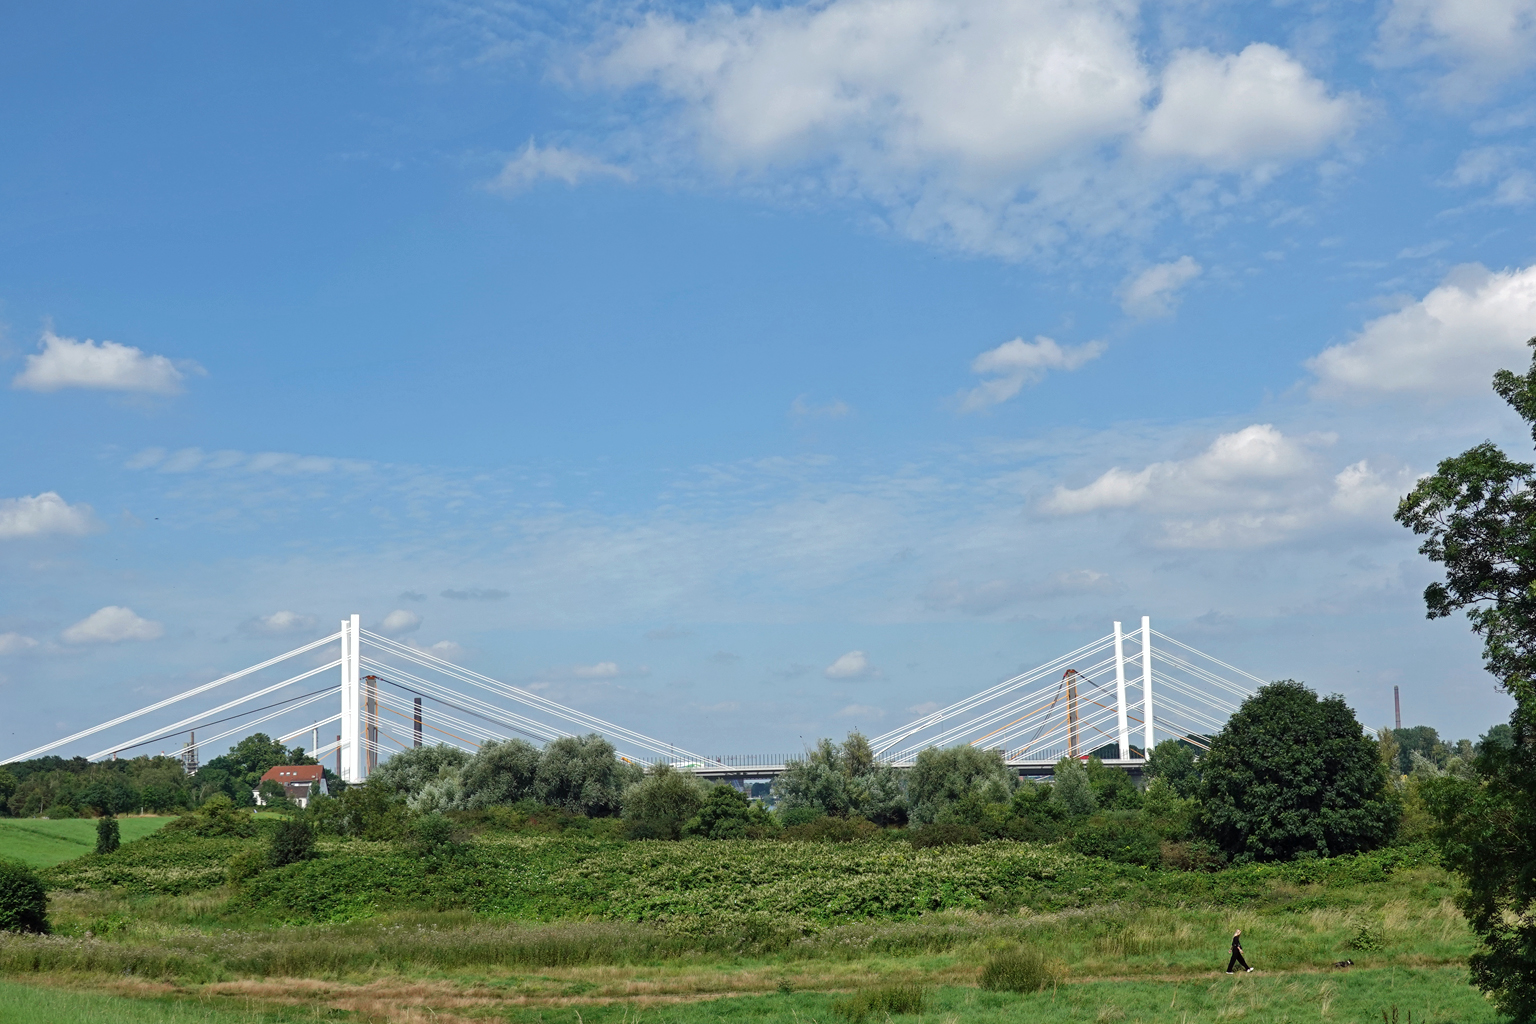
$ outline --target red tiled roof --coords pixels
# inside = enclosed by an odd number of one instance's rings
[[[272,768],[262,775],[260,781],[274,781],[285,784],[299,782],[316,782],[323,778],[323,768],[318,765],[280,765]]]

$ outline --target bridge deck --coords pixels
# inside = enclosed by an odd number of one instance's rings
[[[689,769],[702,778],[713,779],[769,779],[783,773],[789,766],[781,763],[742,766],[718,765],[690,766]],[[1049,776],[1053,774],[1056,761],[1007,761],[1008,766],[1018,770],[1022,776]],[[1141,758],[1124,759],[1102,759],[1106,766],[1122,768],[1134,776],[1141,776],[1146,762]],[[904,764],[897,767],[910,768],[911,764]]]

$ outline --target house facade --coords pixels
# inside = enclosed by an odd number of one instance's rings
[[[298,807],[305,808],[312,796],[329,795],[322,767],[318,765],[280,765],[272,768],[262,775],[253,796],[258,806],[266,806],[260,790],[261,783],[272,781],[282,785],[287,798]]]

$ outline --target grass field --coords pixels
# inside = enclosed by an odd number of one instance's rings
[[[742,840],[636,843],[565,836],[479,835],[451,857],[422,857],[405,843],[325,839],[316,859],[226,882],[226,865],[265,847],[263,838],[196,834],[184,828],[49,868],[51,936],[0,935],[0,1021],[147,1020],[351,1020],[397,1024],[490,1020],[582,1024],[763,1022],[847,1024],[887,986],[924,989],[922,1014],[893,1016],[895,1021],[1217,1024],[1234,1021],[1371,1024],[1398,1009],[1398,1024],[1491,1024],[1498,1018],[1466,980],[1464,963],[1476,943],[1453,902],[1456,883],[1425,849],[1407,847],[1333,860],[1238,868],[1216,874],[1157,871],[1084,857],[1062,847],[1009,842],[917,850],[886,838],[842,844]],[[1051,962],[1055,989],[1025,996],[979,989],[980,969],[996,954],[1022,947],[1040,950]],[[1255,975],[1224,976],[1228,937],[1240,925]]]
[[[298,1012],[287,1008],[272,1009],[242,1008],[235,999],[216,1005],[197,999],[151,999],[129,998],[102,993],[73,991],[51,986],[29,986],[0,981],[0,1021],[4,1024],[286,1024],[290,1022],[349,1018],[355,1015],[340,1013],[332,1018],[318,1017],[307,1010],[301,1018]]]
[[[94,819],[64,819],[60,820],[0,818],[0,856],[19,860],[36,867],[47,867],[62,863],[93,851],[96,843],[96,823]],[[119,817],[120,837],[124,843],[143,838],[174,819],[166,816]]]

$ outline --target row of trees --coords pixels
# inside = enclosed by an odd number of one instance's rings
[[[236,807],[254,806],[253,793],[262,774],[279,764],[316,764],[300,747],[289,748],[259,732],[241,740],[226,753],[207,761],[195,775],[187,775],[179,759],[154,755],[92,763],[81,757],[69,759],[50,756],[0,767],[0,814],[21,817],[65,818],[146,812],[163,813],[197,808],[216,795],[226,796]],[[339,789],[341,782],[327,769],[328,786]]]

